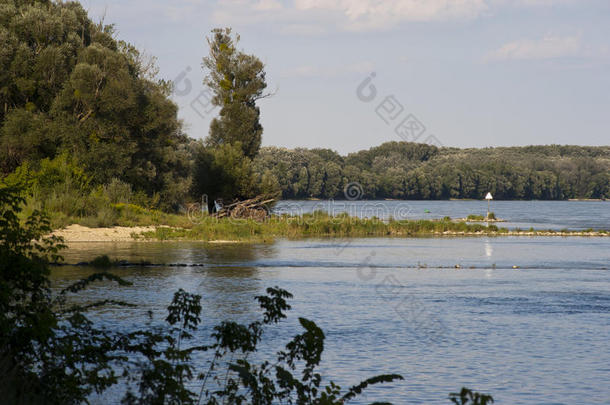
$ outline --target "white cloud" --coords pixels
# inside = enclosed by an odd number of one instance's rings
[[[296,0],[287,0],[282,3],[276,0],[219,0],[212,19],[218,24],[246,24],[251,25],[265,21],[282,30],[285,25],[291,25],[297,27],[307,27],[307,31],[315,33],[331,28],[350,31],[386,30],[405,22],[422,22],[473,19],[488,11],[487,0]],[[313,29],[314,25],[322,28]]]
[[[333,1],[323,0],[294,0],[295,8],[299,10],[320,10],[330,12],[337,12],[343,15],[345,27],[351,29],[378,29],[387,28],[406,21],[433,21],[459,19],[470,19],[478,16],[487,10],[486,0],[337,0]]]
[[[216,0],[213,7],[212,20],[216,24],[233,26],[265,24],[271,29],[284,33],[318,34],[334,30],[351,31],[372,31],[389,30],[407,22],[434,22],[471,20],[499,12],[506,8],[526,8],[549,7],[568,4],[581,4],[590,0]],[[185,2],[198,3],[204,0],[181,0]]]
[[[538,40],[526,39],[519,40],[507,43],[489,54],[487,60],[531,60],[552,59],[570,57],[584,56],[587,52],[579,36],[566,36],[564,37],[547,35],[543,38]]]
[[[111,14],[130,15],[137,21],[147,22],[151,18],[176,23],[191,24],[211,17],[211,22],[218,25],[241,26],[261,25],[280,33],[293,33],[314,35],[338,30],[347,31],[368,31],[389,30],[407,22],[433,22],[470,20],[501,12],[507,8],[551,7],[564,4],[574,4],[580,6],[593,0],[175,0],[171,2],[160,0],[136,0],[128,2],[117,0],[84,0],[94,9],[101,9],[100,15],[108,4]],[[141,18],[143,8],[147,10],[147,19]]]

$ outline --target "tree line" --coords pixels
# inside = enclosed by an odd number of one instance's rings
[[[289,149],[273,147],[263,147],[254,162],[257,172],[266,173],[277,181],[284,199],[328,198],[343,199],[346,185],[356,182],[361,188],[362,199],[482,199],[488,191],[500,199],[531,199],[558,200],[574,198],[586,198],[595,199],[610,198],[610,147],[563,146],[559,145],[471,149],[441,148],[432,145],[401,142],[388,142],[379,146],[343,156],[329,149]]]

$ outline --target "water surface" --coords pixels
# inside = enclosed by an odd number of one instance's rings
[[[492,201],[490,209],[497,217],[507,221],[498,225],[502,227],[528,229],[532,227],[539,229],[549,229],[558,230],[562,229],[579,230],[592,228],[606,230],[610,229],[610,201]],[[346,212],[353,216],[364,217],[370,217],[375,216],[382,219],[392,217],[396,219],[438,219],[447,216],[454,218],[465,218],[471,214],[484,216],[487,212],[487,202],[471,200],[445,201],[387,201],[280,201],[275,208],[275,212],[280,213],[301,214],[321,210],[335,214]]]
[[[322,372],[344,388],[374,374],[390,372],[403,374],[405,382],[373,388],[355,404],[387,399],[397,404],[414,403],[448,404],[447,394],[465,386],[492,393],[499,404],[609,403],[610,391],[610,241],[606,238],[549,237],[484,237],[480,238],[324,239],[279,242],[267,245],[212,245],[178,242],[73,244],[65,257],[71,264],[102,254],[131,261],[148,260],[154,263],[180,263],[186,266],[127,267],[113,270],[134,283],[130,288],[107,283],[98,284],[87,294],[125,300],[140,305],[135,311],[108,307],[95,315],[110,327],[125,328],[141,326],[149,308],[161,319],[175,289],[182,288],[202,295],[204,303],[202,342],[214,323],[227,318],[248,322],[259,315],[253,297],[262,294],[267,286],[280,286],[295,294],[288,320],[268,333],[269,344],[262,347],[264,353],[273,353],[298,332],[297,316],[314,319],[327,335]],[[55,286],[62,286],[92,271],[86,268],[66,266],[53,270]]]

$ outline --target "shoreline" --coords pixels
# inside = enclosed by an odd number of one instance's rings
[[[606,231],[566,231],[536,230],[460,231],[455,230],[440,231],[421,231],[410,234],[394,233],[382,235],[375,234],[365,235],[347,235],[325,234],[311,235],[305,234],[295,237],[287,237],[283,235],[272,235],[262,238],[254,237],[242,239],[230,239],[222,238],[214,239],[190,238],[186,235],[178,236],[176,235],[162,238],[156,237],[158,229],[163,229],[169,231],[179,231],[184,229],[171,227],[163,225],[141,226],[120,226],[96,228],[91,228],[76,224],[72,224],[64,228],[53,231],[51,235],[63,237],[65,243],[128,242],[148,242],[171,241],[203,242],[217,245],[228,244],[251,243],[269,242],[270,240],[283,238],[294,239],[329,238],[343,239],[348,238],[387,237],[391,238],[400,237],[479,237],[483,236],[496,237],[508,236],[545,237],[553,236],[558,237],[609,237],[610,233]]]
[[[76,224],[72,224],[60,229],[54,230],[51,235],[62,237],[66,243],[81,242],[111,242],[134,241],[139,240],[139,238],[133,238],[134,233],[138,235],[144,232],[154,232],[158,226],[135,226],[131,227],[123,226],[92,228]]]

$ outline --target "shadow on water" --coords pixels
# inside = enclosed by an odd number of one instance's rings
[[[133,284],[122,288],[106,281],[96,283],[78,298],[84,302],[100,299],[111,299],[129,302],[150,310],[161,316],[171,300],[173,293],[181,288],[189,292],[201,294],[203,302],[205,318],[222,319],[229,318],[237,319],[250,317],[258,310],[253,297],[262,294],[267,286],[262,284],[256,267],[239,264],[251,263],[273,256],[275,252],[273,246],[245,244],[215,245],[194,242],[128,243],[84,243],[72,244],[64,253],[65,262],[72,265],[53,268],[51,278],[55,289],[59,290],[100,270],[87,266],[73,266],[81,262],[88,262],[100,255],[108,255],[111,260],[125,260],[131,263],[150,262],[154,266],[128,266],[114,267],[108,270]],[[110,308],[114,316],[124,319],[140,316],[140,310],[126,311],[122,314]],[[100,310],[100,315],[107,310]]]

